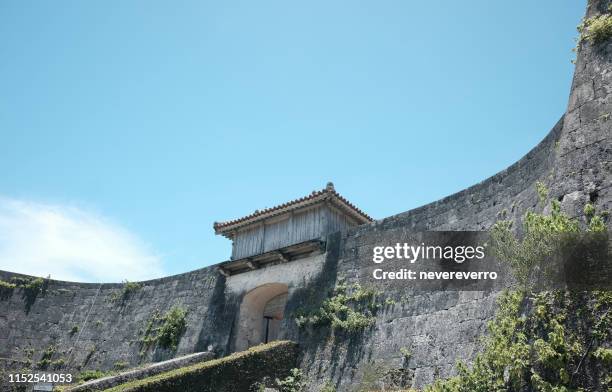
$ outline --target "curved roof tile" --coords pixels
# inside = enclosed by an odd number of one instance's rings
[[[371,217],[364,212],[338,193],[335,189],[333,183],[329,182],[324,189],[312,192],[310,195],[303,197],[272,207],[261,210],[257,210],[253,213],[240,218],[223,222],[214,222],[213,227],[217,235],[231,230],[236,229],[250,223],[261,219],[265,217],[270,217],[299,208],[303,206],[313,204],[320,200],[333,199],[353,214],[350,214],[356,217],[364,223],[374,221]]]

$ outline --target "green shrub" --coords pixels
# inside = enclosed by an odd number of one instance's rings
[[[267,376],[271,379],[277,377],[286,375],[295,365],[298,353],[297,344],[287,341],[275,341],[270,343],[256,346],[242,352],[238,352],[222,358],[202,362],[162,373],[142,379],[132,381],[110,388],[105,392],[152,392],[173,390],[210,392],[227,391],[247,391],[254,385],[258,385],[258,381]]]
[[[74,325],[71,329],[69,334],[71,335],[69,336],[72,336],[76,334],[79,330],[79,329],[78,325]]]
[[[46,369],[48,367],[52,364],[51,359],[55,353],[56,351],[56,346],[54,345],[49,345],[42,354],[41,358],[38,362],[37,364],[38,368],[42,369]]]
[[[175,350],[186,327],[186,317],[187,311],[180,307],[175,306],[170,309],[170,311],[166,313],[162,319],[162,324],[158,333],[158,342],[161,347],[168,348]]]
[[[592,355],[599,360],[604,363],[604,365],[609,367],[612,366],[612,349],[610,348],[599,347],[594,351]]]
[[[38,295],[44,292],[48,283],[50,277],[47,277],[47,279],[40,278],[20,277],[12,277],[10,281],[6,286],[5,290],[8,289],[18,288],[22,289],[22,297],[25,301],[26,312],[28,312],[35,301]],[[0,289],[4,288],[0,285]]]
[[[603,232],[607,231],[607,228],[604,221],[602,217],[598,215],[595,215],[590,218],[588,230],[591,232]]]
[[[44,285],[45,281],[43,278],[38,277],[38,278],[33,279],[31,280],[22,287],[25,288],[23,289],[32,291],[34,293],[39,293],[42,289]]]
[[[126,369],[129,365],[129,363],[125,361],[118,361],[114,363],[113,368],[116,370],[121,370]]]
[[[157,344],[161,347],[167,349],[176,350],[179,341],[186,328],[186,316],[187,312],[183,307],[173,306],[164,316],[160,316],[159,312],[155,311],[147,323],[146,328],[143,332],[143,337],[140,338],[140,342],[143,347],[142,355],[149,348]]]
[[[538,194],[539,202],[544,205],[548,197],[549,191],[547,187],[541,182],[537,181],[535,185],[537,194]]]
[[[62,368],[66,363],[65,359],[63,358],[57,358],[59,359],[50,362],[50,364],[51,368],[56,370]]]
[[[524,236],[520,239],[514,235],[512,221],[498,221],[491,230],[491,239],[495,256],[501,260],[509,263],[518,281],[522,284],[526,284],[529,276],[533,268],[552,255],[554,250],[558,248],[559,234],[579,233],[579,225],[577,221],[568,217],[561,212],[559,202],[555,200],[552,203],[552,210],[551,215],[536,214],[530,211],[525,214],[523,225]]]
[[[3,280],[0,280],[0,289],[4,289],[11,290],[17,287],[17,285],[13,283],[7,282]]]
[[[602,43],[608,40],[612,37],[612,15],[608,14],[603,14],[586,19],[577,27],[580,34],[580,41],[588,41],[597,44]]]
[[[280,392],[303,392],[307,384],[300,369],[294,367],[291,371],[289,376],[282,380],[276,379],[276,385],[279,391]]]
[[[585,216],[589,218],[593,216],[595,213],[595,208],[592,203],[587,203],[585,206],[583,211]]]
[[[0,299],[7,299],[11,297],[14,289],[17,287],[14,283],[7,282],[3,280],[0,280]]]
[[[327,380],[323,386],[320,392],[337,392],[337,391],[333,383],[329,380]]]
[[[380,292],[371,288],[364,288],[358,283],[348,286],[342,278],[333,291],[331,296],[324,300],[320,308],[310,312],[298,311],[295,320],[298,327],[329,325],[333,328],[350,332],[356,332],[374,325],[376,320],[375,315],[376,311],[381,308],[386,301],[380,298]]]
[[[591,357],[602,364],[590,363],[588,371],[582,363],[590,348],[597,345],[609,345],[612,322],[612,291],[578,292],[564,291],[530,292],[525,285],[523,290],[504,292],[498,299],[498,310],[493,321],[488,323],[489,334],[483,339],[483,351],[477,355],[471,369],[461,363],[457,364],[458,375],[446,380],[439,380],[425,388],[425,392],[453,392],[526,391],[559,392],[584,391],[588,385],[583,385],[593,375],[586,375],[594,369],[609,369],[609,362],[612,358],[612,350],[602,346],[595,349]],[[516,238],[509,222],[499,222],[493,229],[492,235],[498,257],[509,262],[515,272],[522,280],[526,279],[530,267],[548,255],[556,234],[580,232],[579,223],[561,213],[559,203],[553,202],[551,215],[547,216],[530,212],[525,215],[523,239]],[[612,379],[604,377],[604,388],[612,386]],[[595,211],[589,211],[594,218]]]
[[[113,292],[110,297],[112,302],[116,302],[120,300],[125,301],[129,299],[131,295],[140,290],[143,286],[143,284],[136,282],[131,282],[127,280],[124,280],[122,288],[118,291]]]
[[[412,353],[409,349],[405,347],[401,347],[400,349],[400,353],[401,353],[403,357],[406,361],[410,359],[412,355]]]
[[[106,372],[104,372],[100,370],[85,370],[77,375],[76,380],[77,383],[85,382],[88,381],[101,378],[106,376],[109,374]]]
[[[495,318],[488,326],[489,334],[484,340],[484,349],[476,358],[471,369],[462,364],[458,364],[458,376],[446,380],[438,381],[425,389],[426,392],[501,391],[529,390],[536,391],[578,391],[587,386],[581,384],[586,378],[582,372],[591,372],[580,367],[589,345],[609,340],[612,317],[608,312],[610,304],[597,308],[592,305],[598,294],[582,292],[578,293],[558,291],[535,293],[519,291],[509,291],[499,297],[499,308]],[[597,348],[592,356],[602,362],[602,368],[606,368],[607,349]],[[572,320],[571,316],[581,311],[593,317],[585,316]],[[597,369],[596,365],[590,364],[590,369]],[[530,313],[524,313],[524,309],[531,309]]]

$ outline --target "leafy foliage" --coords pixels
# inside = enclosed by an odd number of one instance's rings
[[[612,351],[608,349],[612,323],[612,291],[583,292],[555,291],[532,293],[525,284],[521,290],[504,292],[498,299],[499,308],[494,320],[488,324],[489,335],[483,339],[484,349],[476,358],[471,369],[459,362],[457,376],[436,382],[426,388],[425,392],[449,392],[530,391],[555,392],[586,391],[591,377],[585,373],[586,361],[591,372],[595,369],[609,369]],[[498,257],[508,261],[521,282],[525,282],[533,266],[548,256],[559,234],[574,233],[581,231],[579,222],[562,214],[558,201],[553,201],[551,215],[545,215],[528,212],[524,218],[523,239],[518,239],[512,231],[512,223],[507,221],[498,222],[493,229],[492,236]],[[606,227],[601,216],[596,215],[594,209],[587,206],[584,211],[588,222],[587,231],[605,231]],[[612,377],[602,377],[599,387],[603,389],[612,387]]]
[[[544,204],[546,201],[548,197],[549,192],[547,188],[542,182],[538,181],[535,184],[536,190],[540,203]]]
[[[12,283],[2,280],[0,280],[0,288],[2,288],[6,289],[11,290],[17,287],[16,284]]]
[[[307,385],[302,372],[299,368],[294,368],[290,370],[290,375],[283,379],[282,380],[276,379],[276,385],[279,391],[280,392],[302,392]]]
[[[551,256],[553,251],[558,247],[559,234],[577,233],[579,229],[578,221],[570,218],[561,212],[559,203],[555,199],[552,203],[552,211],[550,215],[542,215],[530,211],[525,214],[523,228],[524,234],[521,240],[514,235],[512,221],[499,221],[492,227],[491,234],[494,253],[500,259],[506,261],[510,264],[519,282],[525,285],[534,266],[541,265],[546,258]]]
[[[298,312],[296,322],[299,327],[329,325],[333,328],[350,332],[356,332],[372,326],[376,322],[375,313],[385,304],[391,304],[380,298],[380,292],[371,288],[364,288],[358,282],[350,286],[343,280],[340,280],[333,291],[331,296],[324,300],[320,308],[312,312]]]
[[[505,292],[499,299],[499,310],[495,320],[488,325],[490,335],[486,338],[483,352],[478,355],[471,370],[462,364],[458,365],[459,375],[447,380],[439,381],[425,389],[428,392],[499,391],[533,390],[538,391],[581,391],[580,382],[586,377],[579,371],[584,370],[583,360],[591,345],[609,339],[611,317],[608,315],[609,303],[591,318],[587,320],[578,320],[581,325],[573,325],[577,320],[571,321],[568,316],[586,305],[594,295],[589,293],[547,292],[532,295],[521,291]],[[592,356],[605,367],[605,349],[598,348]],[[527,316],[522,311],[528,308],[532,310]],[[597,364],[591,363],[590,368],[597,368]],[[595,312],[594,308],[590,308],[588,313]],[[590,334],[584,331],[591,330]]]
[[[104,377],[108,375],[108,373],[100,370],[85,370],[77,375],[76,379],[77,383],[83,382],[87,381]]]
[[[580,41],[587,41],[596,44],[602,43],[608,40],[612,37],[612,14],[607,13],[599,15],[586,19],[584,19],[577,29],[580,34]]]
[[[144,345],[142,355],[150,347],[156,344],[163,348],[176,350],[179,341],[186,328],[186,316],[187,312],[184,308],[177,306],[173,306],[164,316],[160,316],[159,312],[155,311],[147,323],[144,335],[140,340],[141,344]]]
[[[118,361],[113,364],[113,368],[116,370],[121,370],[126,369],[129,365],[129,363],[125,361]]]
[[[412,355],[412,353],[409,349],[405,347],[401,347],[400,349],[400,353],[401,353],[403,357],[406,361],[410,359]]]
[[[11,297],[12,295],[13,290],[16,288],[16,284],[12,283],[2,280],[0,280],[0,299],[6,299]]]
[[[49,345],[43,352],[41,358],[37,363],[37,367],[41,369],[45,369],[49,367],[52,363],[51,360],[56,351],[56,346],[54,345]]]
[[[161,326],[158,333],[158,342],[161,347],[168,348],[175,350],[186,327],[186,318],[187,310],[176,306],[171,308],[169,312],[164,315]]]
[[[608,348],[600,347],[594,351],[592,356],[602,361],[605,365],[609,367],[612,366],[612,349]]]
[[[45,279],[38,277],[39,278],[23,277],[12,277],[10,282],[0,280],[0,297],[9,297],[14,289],[21,289],[22,298],[24,299],[25,303],[26,313],[29,313],[30,308],[34,303],[39,294],[44,293],[48,284],[49,278]]]
[[[329,380],[327,380],[323,386],[320,392],[336,392],[336,389],[333,383]]]
[[[124,301],[128,300],[130,297],[132,295],[143,287],[143,284],[136,282],[131,282],[126,279],[123,283],[123,287],[118,291],[113,292],[110,298],[113,303],[119,300]]]

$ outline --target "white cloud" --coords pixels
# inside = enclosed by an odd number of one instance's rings
[[[164,276],[160,258],[130,232],[118,225],[107,220],[95,213],[74,207],[39,203],[5,198],[0,197],[0,269],[15,272],[39,276],[51,275],[54,279],[74,281],[103,282],[118,282],[124,280],[140,280]]]

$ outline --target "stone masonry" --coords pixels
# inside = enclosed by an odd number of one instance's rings
[[[47,348],[56,347],[52,360],[64,359],[57,371],[77,371],[85,369],[111,370],[119,361],[134,366],[196,352],[212,351],[218,356],[229,354],[235,335],[236,314],[243,295],[258,284],[284,280],[290,287],[286,313],[290,315],[306,303],[317,303],[336,284],[339,277],[368,284],[367,259],[362,256],[374,243],[402,233],[432,230],[486,230],[501,216],[519,221],[527,209],[542,211],[535,189],[536,180],[550,188],[549,197],[560,201],[564,212],[580,218],[585,204],[591,201],[599,212],[611,209],[612,152],[610,141],[612,122],[612,43],[594,45],[584,42],[579,50],[567,111],[541,143],[515,164],[479,184],[430,204],[368,224],[329,235],[326,239],[327,251],[320,256],[262,268],[251,275],[226,278],[213,266],[179,275],[143,282],[143,287],[124,298],[112,299],[122,290],[123,284],[86,284],[51,280],[33,302],[28,302],[23,289],[3,291],[0,297],[0,371],[18,371],[38,362]],[[348,391],[359,381],[381,371],[393,379],[392,383],[417,387],[452,374],[457,359],[469,361],[479,349],[478,338],[486,332],[486,323],[495,313],[495,294],[480,292],[440,292],[412,294],[406,302],[400,300],[380,311],[374,328],[355,339],[328,336],[328,331],[300,331],[291,317],[283,319],[283,337],[298,342],[302,350],[301,365],[310,380],[310,390],[315,391],[329,379],[340,391]],[[156,310],[163,314],[175,304],[187,308],[187,328],[175,352],[153,348],[142,353],[141,333]],[[610,0],[589,1],[586,15],[591,16],[608,8]],[[6,280],[19,275],[0,271],[0,279]],[[395,288],[389,295],[401,300],[402,291]],[[405,346],[412,354],[408,360],[399,351]]]

